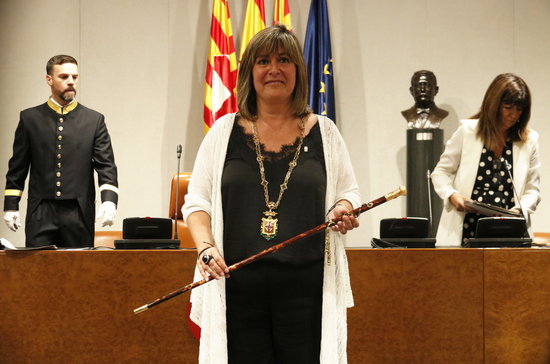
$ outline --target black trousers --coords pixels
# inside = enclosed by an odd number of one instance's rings
[[[304,266],[297,267],[275,262],[264,262],[260,260],[231,273],[231,277],[226,280],[226,295],[227,307],[226,311],[229,364],[319,364],[321,333],[323,266],[323,260]]]
[[[59,247],[70,248],[93,247],[94,235],[94,231],[90,232],[86,224],[77,200],[72,198],[71,200],[42,200],[35,210],[28,216],[25,223],[26,243],[26,247],[35,247],[53,244]]]

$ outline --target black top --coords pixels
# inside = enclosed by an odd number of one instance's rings
[[[472,200],[508,209],[512,208],[515,204],[512,181],[510,177],[514,173],[510,167],[510,174],[508,173],[505,161],[511,166],[513,161],[513,144],[509,139],[504,147],[501,158],[496,158],[493,151],[484,146],[480,158],[479,165],[475,182],[471,197]],[[475,237],[475,232],[479,218],[484,216],[475,213],[466,213],[463,226],[463,239]]]
[[[266,206],[252,134],[246,134],[236,118],[229,141],[222,179],[222,198],[224,222],[224,256],[228,266],[325,222],[325,206],[326,174],[322,141],[318,122],[304,139],[297,165],[294,169],[288,183],[288,187],[283,196],[277,212],[279,229],[276,237],[268,241],[260,235],[260,228],[263,212],[268,210]],[[324,234],[320,233],[290,245],[272,254],[265,256],[262,260],[300,265],[324,259]],[[299,141],[298,137],[293,145],[284,146],[279,153],[266,152],[262,144],[262,151],[266,178],[269,183],[269,201],[276,201],[279,193],[280,187],[289,168],[288,164],[293,158]]]

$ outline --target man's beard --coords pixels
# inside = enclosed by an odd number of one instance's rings
[[[67,89],[69,90],[65,90],[61,95],[61,98],[65,101],[70,102],[74,100],[76,95],[76,90],[72,89]],[[68,94],[71,90],[74,93],[72,94]]]

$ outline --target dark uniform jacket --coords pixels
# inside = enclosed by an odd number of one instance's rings
[[[13,155],[9,162],[9,168],[6,178],[6,187],[4,203],[4,210],[19,210],[18,206],[25,185],[25,181],[30,168],[28,195],[27,222],[31,217],[32,213],[43,199],[57,200],[76,199],[79,205],[90,231],[94,232],[95,202],[94,170],[97,171],[99,186],[107,185],[113,188],[101,191],[102,201],[111,201],[116,204],[118,199],[117,188],[117,171],[110,139],[102,114],[75,102],[62,108],[50,100],[46,103],[20,112],[20,120],[16,130],[13,148]]]

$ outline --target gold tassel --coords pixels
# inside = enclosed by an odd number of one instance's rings
[[[327,265],[331,266],[331,258],[330,239],[330,231],[326,230],[328,231],[325,231],[325,253],[327,261]]]

